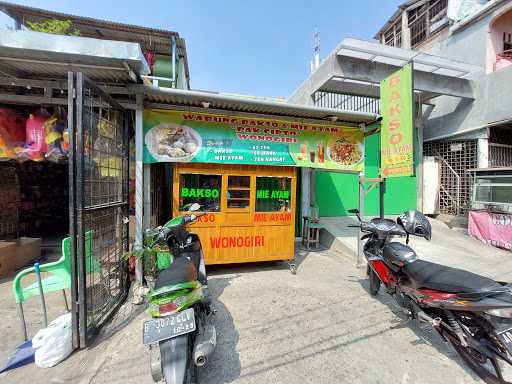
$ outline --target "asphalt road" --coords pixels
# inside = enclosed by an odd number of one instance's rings
[[[416,326],[402,323],[394,313],[388,297],[382,293],[376,299],[368,295],[365,275],[355,268],[352,259],[327,251],[318,253],[302,254],[297,276],[291,275],[285,263],[277,263],[209,268],[210,286],[217,312],[215,322],[218,332],[218,346],[210,365],[200,372],[201,383],[445,383],[456,384],[481,382],[467,369],[450,347],[441,342],[435,334],[419,330]],[[87,350],[76,353],[55,368],[43,370],[31,365],[0,376],[1,383],[20,383],[31,377],[30,383],[62,383],[66,382],[103,383],[152,383],[149,371],[149,353],[141,343],[142,322],[149,317],[141,308],[126,304],[113,323],[102,334],[95,345]]]

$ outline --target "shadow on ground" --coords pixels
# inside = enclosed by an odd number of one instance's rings
[[[207,272],[208,276],[231,274],[241,274],[259,272],[282,270],[290,270],[290,263],[285,260],[281,261],[270,261],[246,263],[213,265],[207,266]],[[318,249],[310,250],[304,249],[300,244],[296,243],[295,250],[295,258],[292,262],[295,266],[298,274],[300,271],[300,266],[312,252],[321,252],[325,250],[325,247],[319,247]]]
[[[200,382],[209,383],[230,383],[239,377],[241,372],[241,365],[237,349],[237,345],[239,340],[239,333],[235,327],[234,320],[229,310],[220,298],[225,289],[231,285],[232,281],[238,278],[237,276],[223,277],[209,276],[208,283],[212,297],[212,305],[215,312],[213,319],[217,334],[217,346],[213,356],[205,369],[200,369],[199,374]]]
[[[438,353],[442,354],[449,359],[454,361],[470,375],[474,380],[479,380],[479,376],[465,364],[462,359],[449,343],[445,342],[439,334],[433,328],[428,325],[419,325],[417,321],[404,319],[405,315],[401,315],[400,308],[391,295],[385,293],[385,292],[381,285],[381,288],[376,296],[373,296],[373,298],[388,307],[392,313],[396,316],[396,319],[390,327],[394,329],[403,328],[408,328],[414,332],[418,339],[410,344],[415,345],[424,344],[436,349]],[[369,279],[358,279],[359,282],[366,292],[370,295],[370,290]]]

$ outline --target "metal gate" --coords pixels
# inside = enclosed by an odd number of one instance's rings
[[[128,285],[126,267],[123,257],[128,248],[128,207],[129,121],[127,113],[123,108],[89,80],[81,73],[70,72],[68,76],[68,102],[70,157],[69,165],[70,175],[70,220],[72,287],[73,307],[73,344],[75,348],[87,346],[89,338],[104,324],[126,297]]]

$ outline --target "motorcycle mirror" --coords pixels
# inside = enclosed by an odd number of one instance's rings
[[[359,211],[358,209],[350,209],[346,212],[353,214],[355,214],[359,221],[363,221],[362,220],[360,216]]]
[[[189,207],[189,211],[193,211],[191,212],[197,211],[201,208],[200,204],[196,203],[194,203]]]

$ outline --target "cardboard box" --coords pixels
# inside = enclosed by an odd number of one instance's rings
[[[12,242],[0,241],[0,278],[6,277],[16,270],[16,260],[17,256],[16,249],[17,249],[16,242]]]
[[[17,268],[21,268],[32,264],[37,261],[41,258],[41,238],[36,238],[20,237],[17,243],[16,254],[16,260]]]

